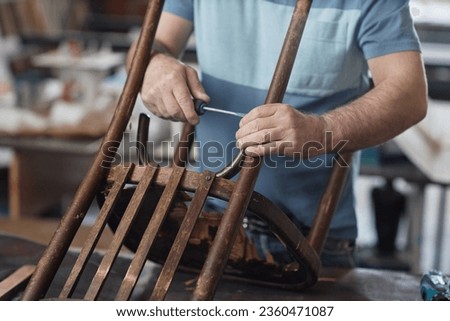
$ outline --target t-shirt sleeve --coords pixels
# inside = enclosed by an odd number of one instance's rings
[[[164,6],[164,12],[168,12],[181,17],[188,20],[193,21],[193,0],[166,0]]]
[[[421,51],[420,43],[416,32],[411,14],[408,0],[365,0],[363,5],[360,28],[358,34],[358,41],[366,59],[372,58],[392,53],[403,51]]]

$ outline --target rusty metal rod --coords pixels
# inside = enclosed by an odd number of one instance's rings
[[[351,167],[353,153],[346,153],[342,155],[343,164],[335,160],[328,184],[325,191],[322,196],[321,200],[308,236],[308,240],[313,249],[320,255],[326,240],[331,221],[338,203],[349,171]]]
[[[197,286],[193,294],[193,300],[211,300],[215,293],[220,278],[224,270],[240,224],[241,224],[251,197],[261,165],[261,159],[245,156],[244,162],[236,186],[236,188],[231,197],[215,238],[198,280]],[[276,103],[281,102],[285,93],[289,79],[306,23],[312,2],[311,0],[298,0],[296,4],[278,62],[270,86],[265,103]]]
[[[114,158],[129,120],[143,81],[146,69],[151,57],[149,49],[153,43],[163,6],[165,0],[152,0],[148,5],[137,47],[123,91],[119,99],[114,115],[107,132],[104,137],[102,144],[88,172],[81,183],[70,206],[61,220],[60,224],[38,264],[34,273],[23,295],[21,300],[38,300],[44,296],[70,246],[71,242],[83,220],[102,182],[105,178]]]

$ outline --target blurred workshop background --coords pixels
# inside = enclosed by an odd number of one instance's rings
[[[90,164],[108,124],[126,78],[124,66],[127,50],[138,33],[147,4],[147,0],[0,0],[0,232],[12,233],[41,242],[47,242]],[[424,121],[388,143],[362,152],[360,177],[357,182],[357,203],[359,224],[358,251],[358,266],[399,270],[422,273],[433,268],[450,273],[450,204],[449,200],[450,164],[450,0],[412,0],[411,8],[422,45],[428,80],[430,101],[428,115]],[[153,153],[162,159],[170,157],[170,151],[159,146],[180,130],[180,125],[154,118],[149,135],[155,143]],[[139,99],[129,127],[128,143],[134,139],[136,114],[145,109]],[[195,65],[195,39],[192,40],[184,57],[186,62]],[[95,217],[95,205],[91,214]]]

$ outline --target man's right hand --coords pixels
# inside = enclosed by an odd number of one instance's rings
[[[206,102],[210,100],[199,80],[196,70],[191,67],[184,64],[175,57],[180,57],[193,30],[193,22],[167,12],[163,12],[160,19],[153,47],[152,59],[147,67],[141,91],[141,98],[148,109],[155,115],[166,119],[178,121],[188,122],[194,125],[199,122],[199,118],[194,109],[193,98],[197,98]],[[129,70],[131,62],[137,42],[134,42],[129,52],[127,64]]]
[[[208,102],[209,98],[201,84],[196,70],[167,54],[161,53],[154,53],[146,72],[141,92],[142,99],[147,108],[154,114],[159,117],[175,121],[189,122],[191,124],[196,125],[199,121],[199,117],[195,111],[193,103],[193,97]]]

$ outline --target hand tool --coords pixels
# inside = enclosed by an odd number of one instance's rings
[[[194,102],[195,110],[196,111],[198,115],[202,115],[207,111],[209,111],[219,113],[236,116],[241,118],[245,116],[245,114],[243,113],[235,112],[227,110],[216,108],[211,107],[206,105],[207,104],[203,101],[198,99],[194,99],[193,102]]]
[[[424,301],[450,301],[450,278],[446,276],[441,272],[436,270],[432,270],[427,273],[423,275],[420,284],[420,290],[421,296]]]

